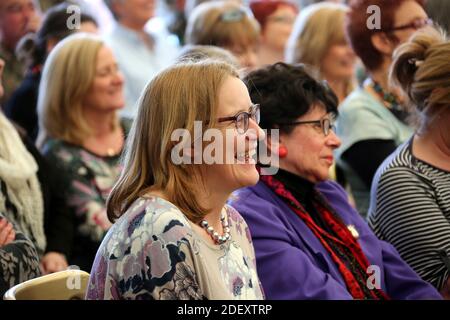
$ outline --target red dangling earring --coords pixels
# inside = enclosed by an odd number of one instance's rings
[[[285,158],[287,156],[288,152],[287,148],[283,146],[280,146],[278,150],[279,158]]]

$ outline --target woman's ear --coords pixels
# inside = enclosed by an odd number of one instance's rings
[[[371,36],[371,40],[374,47],[380,52],[384,55],[391,57],[394,51],[397,46],[397,43],[393,37],[389,37],[386,33],[382,32],[377,32]]]

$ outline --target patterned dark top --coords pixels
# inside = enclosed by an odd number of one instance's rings
[[[11,287],[27,280],[40,276],[39,261],[38,255],[33,243],[20,232],[15,229],[16,236],[14,241],[7,245],[0,247],[0,298]],[[0,219],[5,218],[0,212]]]

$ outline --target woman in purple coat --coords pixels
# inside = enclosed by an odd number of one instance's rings
[[[392,246],[378,239],[348,201],[348,196],[338,184],[328,180],[329,169],[333,162],[333,151],[341,144],[334,132],[333,122],[337,114],[337,98],[325,85],[315,80],[301,65],[294,66],[279,63],[250,73],[245,79],[253,101],[261,106],[261,129],[279,129],[279,139],[269,133],[267,137],[267,148],[279,155],[279,171],[274,175],[261,175],[258,185],[240,190],[232,204],[243,216],[249,226],[256,252],[258,273],[268,299],[441,299],[439,293],[430,285],[422,280],[401,258]]]

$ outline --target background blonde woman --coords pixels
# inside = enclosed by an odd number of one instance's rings
[[[319,74],[320,78],[326,80],[341,102],[345,99],[348,94],[353,90],[355,78],[355,65],[356,59],[353,51],[347,42],[345,36],[344,22],[347,9],[346,5],[326,2],[311,5],[302,10],[296,20],[290,37],[287,44],[285,55],[286,62],[291,63],[303,63],[315,67]]]
[[[124,142],[127,126],[125,122],[120,122],[116,112],[124,106],[123,79],[111,50],[97,37],[84,34],[70,36],[58,44],[50,54],[44,66],[42,78],[40,85],[38,105],[38,114],[40,126],[38,141],[46,158],[57,166],[63,173],[66,187],[64,197],[75,219],[75,232],[73,248],[69,263],[77,265],[82,269],[89,271],[98,246],[110,224],[106,215],[105,202],[112,186],[120,172],[119,159]]]
[[[197,45],[212,45],[224,48],[232,52],[240,62],[242,68],[254,69],[258,64],[257,52],[260,38],[260,28],[258,23],[253,16],[250,10],[234,1],[213,1],[200,4],[193,11],[188,20],[185,38],[186,44]]]
[[[254,251],[247,225],[238,212],[225,203],[234,190],[257,183],[258,173],[249,157],[254,151],[256,140],[264,136],[257,123],[259,119],[259,108],[252,104],[247,90],[234,67],[224,62],[202,61],[194,63],[178,64],[160,73],[146,88],[127,146],[123,173],[112,191],[108,201],[108,215],[111,221],[117,220],[106,236],[97,254],[92,271],[87,295],[87,299],[262,299],[262,293],[256,271]],[[194,121],[201,121],[204,131],[210,128],[218,129],[224,137],[222,155],[241,160],[241,164],[191,164],[185,163],[177,164],[171,156],[173,148],[179,143],[171,140],[175,130],[184,129],[192,139],[184,146],[192,156],[196,151],[192,146],[194,134]],[[245,156],[229,148],[238,143],[246,143]],[[125,287],[121,283],[131,283]]]

